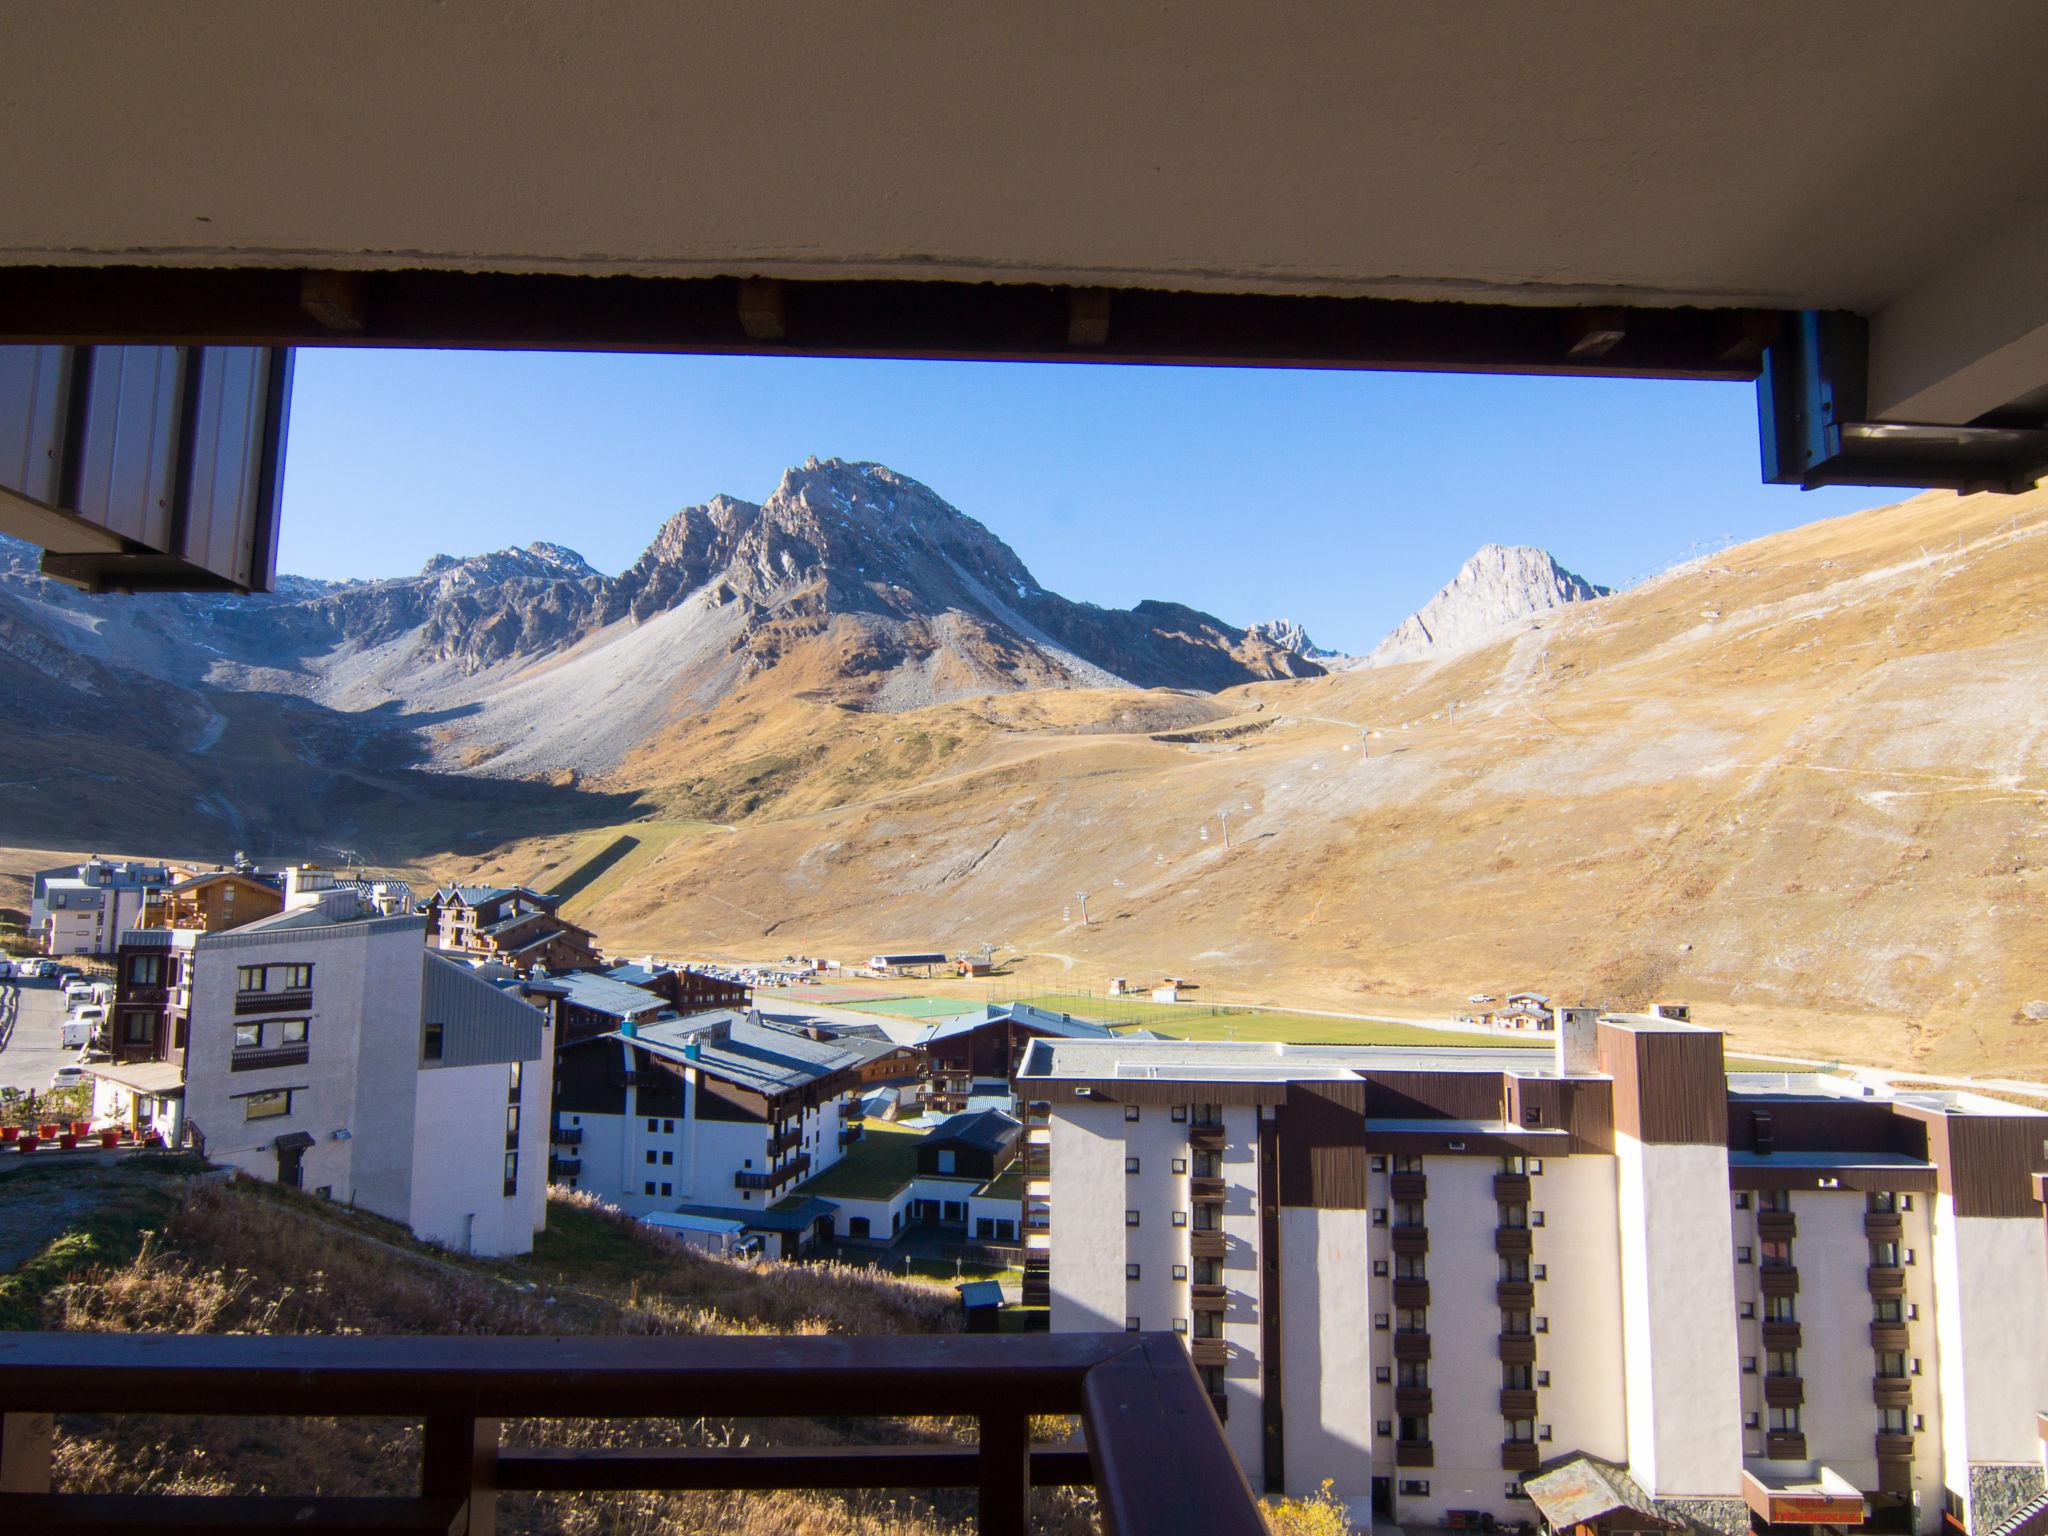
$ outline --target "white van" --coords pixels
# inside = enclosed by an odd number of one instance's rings
[[[103,1031],[107,1015],[106,1007],[94,1005],[78,1009],[61,1024],[61,1042],[66,1048],[90,1046],[96,1031]]]

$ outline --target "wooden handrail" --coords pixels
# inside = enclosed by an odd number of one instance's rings
[[[1103,1334],[625,1338],[274,1336],[22,1333],[0,1335],[0,1528],[74,1528],[99,1518],[84,1495],[49,1493],[51,1415],[69,1412],[408,1418],[425,1423],[420,1496],[378,1516],[481,1536],[493,1529],[498,1491],[977,1487],[981,1531],[1022,1536],[1031,1486],[1095,1484],[1109,1536],[1204,1530],[1226,1536],[1260,1536],[1265,1526],[1186,1351],[1172,1334]],[[979,1420],[979,1444],[642,1450],[503,1447],[499,1427],[503,1419],[678,1417],[961,1416]],[[121,1496],[122,1521],[152,1529],[193,1531],[286,1518],[296,1530],[363,1529],[362,1501],[296,1497],[269,1501]],[[1029,1416],[1079,1414],[1087,1447],[1031,1445]]]

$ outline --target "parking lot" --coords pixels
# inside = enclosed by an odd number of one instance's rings
[[[54,983],[32,980],[0,981],[0,1087],[46,1091],[53,1071],[61,1064],[77,1060],[78,1052],[60,1044],[60,1024],[67,1014],[63,995]]]

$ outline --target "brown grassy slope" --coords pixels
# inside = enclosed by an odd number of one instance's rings
[[[42,1302],[43,1327],[90,1330],[272,1333],[537,1333],[928,1332],[951,1328],[956,1310],[950,1293],[835,1266],[743,1265],[681,1250],[584,1199],[553,1201],[548,1234],[533,1259],[479,1264],[430,1253],[388,1224],[264,1185],[195,1185],[132,1260],[102,1264],[49,1289]],[[59,1487],[79,1491],[408,1493],[419,1455],[417,1425],[349,1421],[85,1418],[65,1421],[56,1454]],[[500,1528],[521,1533],[621,1532],[631,1536],[716,1529],[737,1536],[800,1530],[831,1536],[873,1529],[922,1536],[964,1529],[971,1507],[961,1496],[780,1496],[504,1497]],[[685,1419],[602,1424],[537,1421],[506,1426],[508,1443],[594,1446],[950,1440],[962,1432],[948,1421],[718,1423]],[[1092,1526],[1085,1499],[1041,1494],[1039,1529],[1076,1535]]]
[[[1031,974],[1080,982],[1159,971],[1197,976],[1214,996],[1413,1013],[1446,1011],[1471,991],[1525,984],[1618,1005],[1660,993],[1691,998],[1745,1043],[1952,1070],[2043,1071],[2048,1033],[2018,1010],[2048,992],[2047,821],[2048,491],[2015,498],[1931,495],[1742,545],[1611,599],[1550,614],[1464,659],[1236,689],[1212,702],[1213,724],[1254,728],[1204,745],[1164,743],[1114,724],[1133,696],[1074,692],[876,717],[768,694],[764,677],[738,707],[663,735],[627,766],[621,783],[667,795],[774,760],[766,792],[720,836],[677,840],[631,884],[594,900],[582,914],[618,949],[757,956],[791,949],[859,954],[890,944],[1011,944],[1040,956]],[[1227,853],[1213,816],[1223,804],[1238,808]],[[1087,888],[1095,923],[1081,928],[1072,895]],[[494,865],[512,871],[531,850],[508,846]]]

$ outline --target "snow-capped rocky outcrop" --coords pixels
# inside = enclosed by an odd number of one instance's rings
[[[1492,639],[1517,621],[1571,603],[1608,596],[1610,589],[1595,585],[1560,566],[1549,553],[1539,548],[1488,543],[1468,559],[1452,581],[1393,630],[1364,659],[1362,665],[1378,666],[1425,659],[1438,660],[1464,653]]]

